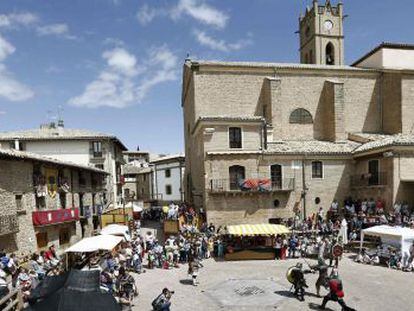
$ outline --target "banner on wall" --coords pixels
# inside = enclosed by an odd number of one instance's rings
[[[32,213],[32,217],[33,225],[37,226],[50,225],[62,223],[66,222],[79,220],[79,208],[72,208],[70,209],[47,210],[45,211],[36,211]]]
[[[58,176],[58,170],[53,168],[46,168],[45,170],[46,180],[49,196],[53,198],[56,196],[58,186],[57,182]]]

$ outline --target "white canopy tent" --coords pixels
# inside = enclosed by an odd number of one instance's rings
[[[124,239],[121,237],[110,235],[99,235],[94,237],[85,238],[65,250],[65,253],[83,253],[92,252],[100,250],[106,250],[111,251]]]
[[[401,253],[402,251],[403,256],[408,254],[411,245],[414,240],[414,229],[407,228],[403,227],[394,227],[386,225],[380,225],[376,226],[362,230],[361,233],[360,248],[362,248],[363,243],[365,235],[380,237],[382,242],[388,244],[401,248]]]
[[[133,212],[142,212],[143,210],[143,202],[128,202],[125,206],[125,208],[132,208],[133,210]]]
[[[115,224],[111,224],[101,229],[100,235],[107,235],[120,236],[124,237],[127,241],[130,241],[130,237],[129,230],[128,226],[124,225]]]

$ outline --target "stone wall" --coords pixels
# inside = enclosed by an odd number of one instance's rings
[[[0,216],[7,215],[17,215],[19,227],[19,232],[15,234],[11,234],[0,236],[0,248],[10,252],[27,253],[33,251],[36,247],[36,240],[32,222],[32,213],[35,205],[33,191],[32,180],[33,168],[31,162],[0,160]],[[17,212],[16,195],[22,195],[21,209]]]
[[[29,161],[13,160],[0,160],[0,216],[9,215],[16,215],[20,230],[16,233],[0,236],[0,249],[4,249],[8,252],[17,252],[20,254],[27,254],[37,250],[37,246],[36,233],[43,232],[47,232],[49,244],[53,243],[58,247],[60,246],[59,239],[59,235],[62,229],[68,228],[71,244],[80,238],[80,231],[75,222],[64,224],[34,227],[32,219],[32,213],[37,210],[35,196],[35,190],[33,184],[33,163]],[[62,168],[64,177],[68,178],[68,181],[73,179],[73,183],[68,193],[61,192],[66,198],[66,208],[75,207],[79,207],[79,194],[74,192],[80,190],[77,175],[78,169],[68,168]],[[59,192],[55,195],[47,194],[45,198],[47,209],[52,210],[61,209],[61,204]],[[90,176],[86,180],[87,184],[82,190],[87,191],[84,195],[84,205],[92,205],[92,200],[90,172],[85,170],[85,174]],[[55,166],[44,163],[37,163],[36,166],[40,168],[40,173],[44,174],[46,168],[52,168]],[[21,197],[21,207],[17,210],[17,197]],[[91,224],[87,225],[87,234],[90,235],[92,228]],[[94,204],[102,203],[97,197]],[[69,178],[71,175],[77,177],[73,178]],[[74,204],[72,204],[72,196],[74,199]],[[95,194],[95,197],[100,195]]]
[[[251,70],[248,75],[235,71],[204,72],[200,70],[194,76],[195,81],[194,114],[188,113],[186,117],[188,123],[196,121],[201,116],[263,116],[263,105],[271,105],[272,120],[275,140],[282,139],[291,140],[312,139],[327,136],[319,132],[320,126],[319,122],[323,120],[324,108],[323,92],[326,81],[335,80],[343,84],[343,120],[344,127],[340,131],[349,132],[376,132],[381,130],[381,120],[379,96],[378,74],[365,72],[361,73],[348,73],[338,70],[304,72],[292,70],[275,69],[273,73],[277,75],[280,82],[276,80],[270,80],[271,85],[266,85],[267,73]],[[315,121],[314,125],[304,125],[290,124],[289,119],[291,112],[298,108],[307,109],[312,115]],[[262,103],[268,99],[272,101],[269,103]],[[265,111],[269,111],[268,106]]]
[[[250,155],[231,155],[227,156],[212,156],[207,159],[206,170],[206,191],[209,192],[209,181],[213,179],[224,179],[228,182],[229,174],[229,167],[233,165],[245,166],[246,178],[270,178],[270,165],[277,164],[282,166],[282,180],[294,179],[294,187],[292,191],[275,191],[271,193],[251,193],[247,192],[233,193],[229,192],[217,193],[209,193],[206,197],[205,203],[208,219],[219,224],[252,223],[267,223],[270,218],[285,218],[294,216],[294,208],[298,208],[303,214],[303,201],[301,197],[303,189],[303,173],[302,166],[292,168],[292,159],[301,164],[302,160],[298,157],[274,156],[268,155],[264,156]],[[339,158],[335,159],[323,157],[308,158],[304,160],[305,171],[304,171],[306,191],[306,212],[307,216],[317,212],[320,206],[327,212],[332,202],[335,198],[341,202],[351,194],[350,182],[354,167],[353,161],[348,158]],[[323,162],[323,179],[312,179],[312,163],[315,159]],[[280,201],[280,206],[275,209],[274,204],[275,199]],[[315,203],[316,198],[320,199],[320,203]]]

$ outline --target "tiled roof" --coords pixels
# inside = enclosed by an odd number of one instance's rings
[[[287,154],[291,155],[300,154],[317,154],[324,155],[322,154],[331,155],[351,155],[353,150],[361,145],[354,142],[349,141],[342,143],[338,143],[322,141],[313,140],[311,141],[288,141],[268,143],[268,149],[263,151],[264,154]],[[227,150],[225,151],[211,151],[206,154],[211,155],[227,155],[231,154],[235,155],[252,154],[259,154],[263,153],[259,150]]]
[[[350,141],[336,143],[332,142],[313,140],[308,141],[286,141],[278,143],[272,143],[268,145],[268,149],[264,153],[294,154],[344,154],[352,154],[352,151],[360,145],[358,143]]]
[[[354,153],[359,153],[376,149],[381,148],[392,146],[414,146],[414,135],[404,134],[399,134],[395,135],[383,135],[383,137],[379,139],[373,140],[370,141],[360,146],[354,150]]]
[[[163,162],[167,162],[175,160],[182,160],[186,157],[185,156],[184,154],[177,154],[173,155],[169,155],[161,157],[151,160],[151,163],[158,163],[156,164]]]
[[[124,175],[129,174],[141,174],[150,173],[152,172],[152,168],[148,167],[142,167],[134,165],[124,165],[123,168],[123,173]]]
[[[194,66],[200,65],[205,66],[214,66],[237,67],[264,68],[290,69],[305,69],[328,70],[333,70],[356,71],[375,71],[375,70],[363,68],[359,68],[348,66],[317,65],[311,64],[287,63],[282,63],[260,62],[239,62],[235,61],[233,62],[219,61],[197,60],[190,60],[189,63]]]
[[[18,131],[0,132],[0,141],[17,139],[24,140],[60,140],[77,139],[81,140],[98,138],[103,139],[110,139],[115,141],[121,145],[124,150],[128,150],[123,144],[116,136],[88,130],[80,129],[58,128],[47,128],[31,129]]]
[[[106,171],[90,166],[78,164],[72,162],[60,160],[41,155],[27,152],[10,149],[4,149],[0,148],[0,157],[5,158],[9,158],[26,160],[37,161],[54,164],[56,165],[67,166],[91,171],[104,174],[108,174]]]
[[[265,120],[263,117],[259,116],[203,116],[198,118],[199,121],[260,121]]]
[[[272,142],[268,144],[267,150],[264,149],[263,154],[287,154],[291,155],[300,154],[339,155],[352,155],[386,147],[397,146],[414,146],[414,135],[410,134],[403,134],[391,135],[381,134],[359,133],[354,133],[349,135],[351,139],[344,142],[331,142],[314,140],[306,141],[290,141]],[[224,150],[220,151],[210,151],[206,153],[209,155],[224,155],[261,154],[262,151],[258,150]]]

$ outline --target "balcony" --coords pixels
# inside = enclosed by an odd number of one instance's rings
[[[6,235],[9,234],[13,234],[19,232],[19,227],[17,215],[2,215],[4,216],[0,216],[0,236]]]
[[[71,208],[69,209],[45,210],[40,211],[36,211],[32,213],[32,220],[34,226],[40,226],[53,225],[68,222],[79,220],[79,208]]]
[[[273,182],[269,179],[252,178],[250,179],[246,179],[240,182],[235,182],[229,179],[211,179],[207,189],[211,193],[261,193],[282,192],[286,192],[293,191],[295,186],[295,178],[285,178],[279,181]]]
[[[353,188],[374,187],[384,187],[388,185],[388,176],[387,172],[380,172],[376,174],[364,173],[366,174],[355,175],[351,176],[351,187]]]

